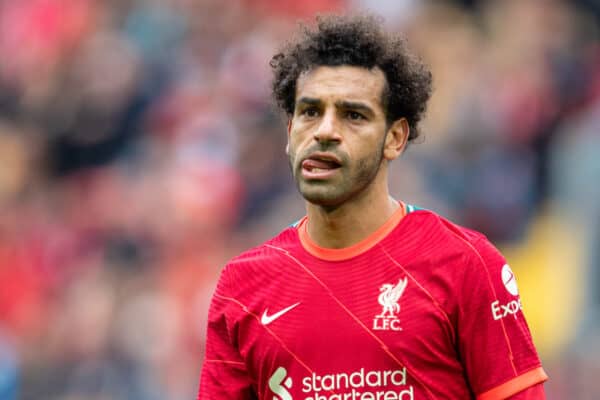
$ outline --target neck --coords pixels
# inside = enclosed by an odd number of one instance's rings
[[[399,207],[398,202],[389,196],[387,185],[378,191],[373,190],[334,208],[307,203],[307,210],[308,220],[307,231],[312,241],[320,247],[337,249],[351,246],[363,240],[369,236],[385,223]]]

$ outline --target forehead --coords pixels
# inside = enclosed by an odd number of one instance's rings
[[[373,106],[381,106],[382,95],[385,84],[385,77],[382,71],[378,68],[368,69],[360,67],[348,66],[321,66],[313,69],[302,74],[298,79],[296,87],[296,99],[303,97],[314,98],[319,99],[325,102],[339,100],[368,102]]]

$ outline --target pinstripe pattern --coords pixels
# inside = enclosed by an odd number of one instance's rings
[[[320,251],[319,246],[303,247],[300,237],[305,219],[282,232],[278,237],[234,259],[225,270],[211,308],[207,351],[199,399],[234,400],[279,400],[274,392],[282,380],[281,371],[285,371],[286,389],[294,400],[341,398],[370,391],[384,397],[391,390],[398,399],[475,399],[480,393],[493,400],[495,393],[506,395],[543,381],[545,377],[522,314],[499,320],[492,318],[489,305],[494,301],[504,304],[514,299],[502,284],[500,269],[505,261],[483,236],[451,224],[430,212],[406,205],[407,217],[378,233],[376,242],[359,244],[357,252],[334,252]],[[377,301],[384,284],[392,285],[406,277],[409,283],[390,317],[400,326],[399,330],[375,324],[382,314],[382,306]],[[301,304],[266,326],[261,323],[261,314],[266,310],[282,310],[297,302]],[[376,380],[393,371],[403,371],[405,381],[393,383]],[[244,389],[240,374],[247,374],[252,387]],[[269,380],[275,371],[280,371],[276,381],[269,386]],[[371,380],[372,385],[355,385],[360,379]]]

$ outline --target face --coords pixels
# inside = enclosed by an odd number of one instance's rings
[[[385,77],[381,70],[346,66],[333,67],[321,66],[301,75],[297,82],[295,108],[288,130],[288,154],[293,175],[300,192],[306,200],[314,204],[325,206],[338,206],[369,189],[376,180],[386,159],[397,157],[385,149],[390,144],[382,101],[382,95],[385,84]]]

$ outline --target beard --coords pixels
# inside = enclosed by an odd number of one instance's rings
[[[381,167],[384,156],[383,154],[385,137],[379,146],[375,146],[375,151],[360,158],[353,160],[345,154],[338,152],[330,145],[317,145],[310,148],[299,157],[290,150],[289,163],[297,188],[306,201],[324,207],[334,209],[365,192],[375,179]],[[334,179],[320,180],[305,180],[302,175],[302,160],[308,155],[316,151],[326,151],[335,154],[343,163]]]

